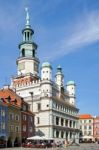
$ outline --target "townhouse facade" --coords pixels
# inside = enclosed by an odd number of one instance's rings
[[[93,117],[89,114],[82,114],[80,115],[79,116],[79,127],[81,131],[81,136],[92,136],[93,138]]]
[[[23,118],[23,114],[26,115],[27,119],[25,124],[26,126],[25,134],[25,139],[29,137],[31,135],[32,137],[35,133],[33,132],[35,131],[34,128],[34,117],[33,113],[29,110],[29,105],[20,97],[12,90],[7,86],[5,87],[4,88],[0,90],[0,98],[1,96],[4,101],[4,104],[7,105],[7,112],[6,117],[8,118],[6,123],[7,130],[6,143],[7,147],[9,147],[20,146],[24,138],[23,131],[23,127],[24,129],[23,124],[24,120],[21,118]],[[29,120],[31,117],[31,121]],[[26,110],[25,108],[26,105]]]
[[[6,145],[5,141],[6,142],[8,135],[8,129],[7,125],[8,121],[8,114],[7,116],[8,112],[8,108],[6,104],[4,103],[4,99],[2,98],[0,98],[0,145],[3,146],[5,144]]]
[[[96,141],[98,141],[99,139],[99,116],[95,116],[94,119],[93,123],[93,127],[94,131],[93,132],[95,140]]]
[[[31,137],[35,135],[34,119],[34,115],[35,114],[31,113],[29,106],[26,102],[22,100],[21,109],[21,124],[22,136],[21,134],[22,138],[22,143],[24,143],[28,137]]]

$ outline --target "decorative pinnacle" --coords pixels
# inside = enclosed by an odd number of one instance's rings
[[[29,13],[28,9],[29,11],[28,7],[25,8],[26,14],[26,26],[30,26],[30,19]]]

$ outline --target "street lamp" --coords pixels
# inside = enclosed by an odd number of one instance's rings
[[[32,102],[32,113],[33,111],[33,92],[29,92],[31,96]]]

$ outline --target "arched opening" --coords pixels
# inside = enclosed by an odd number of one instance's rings
[[[27,37],[29,42],[29,32],[27,32]]]
[[[35,50],[32,50],[32,57],[35,57]]]
[[[2,148],[6,147],[6,137],[4,136],[0,136],[0,149],[2,146]]]
[[[59,131],[56,131],[56,138],[59,138]]]
[[[27,139],[28,138],[24,137],[22,139],[22,143],[26,143]]]
[[[61,131],[61,138],[64,138],[64,131]]]
[[[20,141],[18,137],[16,137],[14,142],[14,146],[17,147],[21,146],[20,145]]]
[[[7,143],[7,147],[12,147],[12,141],[11,137],[9,137]]]
[[[66,132],[66,140],[68,140],[68,132]]]
[[[25,57],[25,49],[23,47],[22,52],[22,57]]]

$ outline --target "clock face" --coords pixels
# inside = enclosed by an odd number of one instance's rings
[[[19,63],[18,66],[18,70],[21,71],[19,70],[24,70],[25,68],[25,63],[21,62],[23,63]]]

